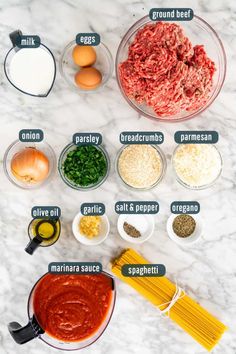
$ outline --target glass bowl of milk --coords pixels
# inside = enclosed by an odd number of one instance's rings
[[[22,31],[15,31],[10,34],[10,36],[13,46],[8,52],[5,58],[4,67],[5,74],[8,80],[16,89],[25,94],[37,97],[46,97],[50,92],[54,84],[56,73],[56,64],[55,59],[51,51],[46,46],[39,42],[37,46],[33,47],[29,45],[27,48],[27,45],[27,38],[24,42],[26,45],[22,47],[19,45],[21,38],[28,36],[22,36]]]

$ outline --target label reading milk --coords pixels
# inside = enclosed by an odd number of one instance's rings
[[[53,262],[49,264],[48,269],[49,273],[54,274],[81,274],[79,275],[88,274],[98,274],[102,272],[102,264],[98,262]]]
[[[166,269],[164,265],[162,264],[126,264],[122,266],[121,271],[122,275],[126,277],[161,277],[165,275],[166,273]]]
[[[121,132],[120,136],[120,140],[121,144],[162,144],[164,140],[164,136],[162,132],[155,131],[147,132],[128,131],[126,132]]]
[[[19,133],[19,140],[22,142],[39,142],[43,141],[44,137],[44,133],[43,132],[41,129],[21,129]]]
[[[36,35],[21,35],[17,37],[16,42],[16,46],[19,48],[38,48],[40,46],[41,42],[40,37]]]
[[[61,210],[60,207],[56,206],[34,206],[31,211],[31,215],[33,219],[41,219],[45,218],[56,219],[60,218],[61,214]]]
[[[78,33],[76,36],[76,42],[78,45],[87,46],[87,45],[92,46],[96,46],[100,44],[100,35],[97,33]]]
[[[73,136],[73,142],[74,144],[79,146],[84,145],[100,145],[102,142],[102,135],[99,133],[75,133]]]
[[[149,13],[149,16],[152,21],[189,21],[193,19],[194,13],[192,9],[190,8],[152,8]]]
[[[175,142],[179,144],[213,144],[217,143],[219,139],[219,135],[218,132],[214,131],[177,131],[174,136]]]
[[[159,206],[158,202],[154,201],[141,201],[143,202],[135,201],[118,201],[115,205],[115,212],[118,214],[157,214],[159,211]]]
[[[171,211],[171,213],[176,214],[198,214],[200,211],[200,206],[199,202],[195,201],[173,201],[170,207]]]
[[[102,203],[83,203],[81,206],[81,213],[85,216],[93,216],[100,215],[100,216],[105,214],[105,205]]]

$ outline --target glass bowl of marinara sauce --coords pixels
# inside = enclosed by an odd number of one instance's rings
[[[29,323],[24,327],[16,322],[9,323],[8,328],[14,340],[19,344],[23,344],[35,338],[37,338],[54,348],[67,351],[79,350],[88,346],[95,342],[102,334],[108,325],[112,316],[115,304],[116,294],[114,278],[106,272],[100,272],[102,273],[81,275],[75,274],[57,274],[47,273],[38,280],[31,291],[28,302],[28,313]]]

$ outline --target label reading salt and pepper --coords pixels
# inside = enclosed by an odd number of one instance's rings
[[[40,37],[37,35],[24,35],[20,34],[22,35],[17,36],[15,43],[17,47],[22,49],[23,48],[37,48],[40,46],[41,42]]]
[[[127,131],[125,132],[121,132],[120,135],[120,140],[121,144],[162,144],[164,141],[164,136],[162,132],[154,131],[143,132],[131,131]]]
[[[73,136],[73,143],[78,146],[85,145],[101,145],[102,141],[102,135],[99,133],[75,133]]]
[[[31,215],[33,219],[39,219],[44,218],[57,219],[61,217],[61,211],[60,207],[56,206],[34,206],[31,211]]]
[[[76,36],[76,41],[77,45],[86,46],[98,46],[100,43],[100,35],[97,33],[78,33]]]
[[[105,205],[102,203],[83,203],[81,206],[81,211],[82,215],[87,216],[97,216],[97,215],[101,216],[105,214]]]
[[[39,142],[43,141],[44,137],[44,133],[43,132],[41,129],[21,129],[19,133],[19,140],[22,142]]]
[[[217,143],[219,139],[219,135],[218,132],[214,131],[177,131],[174,136],[175,142],[179,144],[213,144]]]
[[[161,277],[165,275],[166,273],[166,269],[164,265],[162,264],[126,264],[121,267],[121,272],[123,276],[128,277]]]
[[[152,21],[188,21],[192,20],[194,16],[194,11],[190,8],[152,8],[149,13],[149,16]]]
[[[118,214],[157,214],[159,211],[159,203],[155,201],[140,201],[142,202],[136,201],[118,201],[115,205],[115,212]]]
[[[171,213],[176,214],[198,214],[200,211],[200,206],[199,202],[195,201],[176,201],[172,202],[170,207]]]

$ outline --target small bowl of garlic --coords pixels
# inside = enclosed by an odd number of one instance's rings
[[[74,218],[72,225],[72,231],[76,239],[83,244],[88,246],[97,245],[103,242],[108,236],[110,229],[110,224],[108,218],[105,214],[100,216],[96,215],[86,216],[79,212]]]

